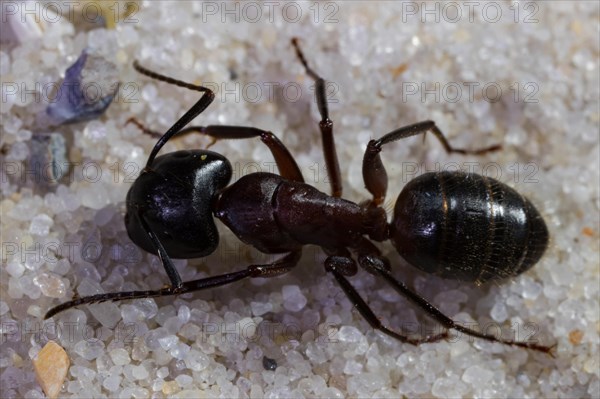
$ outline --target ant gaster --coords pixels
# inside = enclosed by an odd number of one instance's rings
[[[416,345],[449,338],[448,328],[486,340],[550,353],[551,347],[495,337],[459,325],[394,277],[390,270],[389,262],[372,242],[390,240],[404,259],[421,270],[447,278],[473,282],[477,284],[518,275],[532,267],[544,253],[548,243],[548,232],[544,221],[531,202],[503,183],[481,175],[458,172],[436,172],[424,174],[408,183],[397,199],[391,224],[382,206],[387,188],[387,175],[379,154],[383,146],[400,139],[430,132],[440,141],[448,153],[481,154],[499,149],[495,146],[477,150],[458,149],[451,146],[433,121],[427,121],[400,128],[368,143],[362,165],[363,181],[373,198],[361,204],[342,199],[341,177],[333,136],[333,124],[328,115],[325,81],[310,68],[295,38],[291,40],[296,54],[308,74],[315,82],[324,153],[333,195],[328,195],[305,183],[297,163],[282,142],[271,132],[252,127],[230,126],[184,127],[208,107],[215,95],[206,87],[190,84],[158,74],[134,63],[136,71],[152,78],[203,93],[199,101],[178,120],[156,143],[143,170],[127,193],[125,222],[129,236],[141,248],[160,257],[171,286],[155,290],[110,293],[78,298],[55,307],[46,314],[47,318],[74,306],[96,302],[175,295],[224,285],[248,278],[273,277],[287,273],[299,262],[303,245],[318,245],[326,252],[325,270],[332,274],[354,306],[372,327],[401,341]],[[368,272],[380,276],[399,293],[422,309],[446,329],[443,333],[416,338],[408,336],[383,324],[347,278],[357,273],[357,264]],[[280,175],[268,173],[251,173],[228,185],[232,175],[231,164],[223,155],[207,150],[182,150],[156,157],[163,145],[174,136],[193,132],[209,136],[214,140],[260,138],[274,156]],[[213,216],[221,220],[241,240],[267,254],[285,254],[272,263],[251,265],[242,270],[183,283],[170,258],[194,258],[208,256],[218,247],[219,238]]]

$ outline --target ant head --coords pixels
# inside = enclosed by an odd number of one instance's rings
[[[131,187],[127,195],[127,211],[125,222],[128,233],[133,242],[148,252],[156,254],[157,252],[139,218],[143,215],[144,220],[172,258],[194,258],[206,256],[214,251],[218,245],[219,238],[212,214],[213,204],[220,190],[227,186],[231,178],[232,169],[228,160],[220,154],[204,150],[184,150],[170,153],[155,158],[150,167],[145,168]]]

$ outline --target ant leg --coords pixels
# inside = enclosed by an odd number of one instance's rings
[[[247,139],[257,137],[269,148],[275,160],[281,176],[289,180],[304,182],[302,174],[294,158],[282,142],[271,132],[252,127],[217,125],[211,125],[209,126],[191,126],[180,130],[177,134],[178,137],[192,133],[202,134],[210,137],[215,141],[223,139]],[[146,132],[154,133],[132,117],[132,122]]]
[[[382,204],[385,198],[388,180],[387,175],[379,154],[382,150],[382,146],[397,140],[425,133],[431,131],[442,144],[447,153],[455,153],[480,155],[489,152],[499,150],[502,145],[495,145],[488,147],[474,150],[455,148],[451,146],[443,134],[433,121],[424,121],[397,129],[385,135],[377,140],[372,140],[369,142],[364,155],[362,171],[365,184],[367,189],[373,196],[372,204],[378,206]]]
[[[467,328],[455,323],[452,319],[445,315],[438,309],[423,298],[411,290],[403,283],[394,278],[391,273],[389,267],[389,262],[383,257],[371,255],[361,255],[358,259],[359,265],[369,272],[377,274],[385,279],[397,292],[422,309],[432,318],[448,329],[453,329],[462,333],[488,341],[502,343],[502,344],[516,346],[551,354],[553,347],[544,346],[535,343],[521,342],[508,339],[498,338],[492,335],[486,334]]]
[[[146,169],[150,168],[153,161],[157,154],[167,141],[179,132],[196,117],[204,111],[212,102],[215,96],[213,92],[207,87],[191,84],[162,75],[141,66],[136,59],[133,64],[134,68],[140,73],[154,79],[192,90],[203,92],[204,94],[197,103],[192,106],[172,127],[168,129],[166,133],[158,140],[150,154],[146,165]]]
[[[147,161],[146,168],[150,167],[155,157],[164,144],[175,135],[183,135],[195,132],[205,134],[217,139],[229,139],[259,137],[269,148],[275,159],[281,175],[290,180],[304,182],[301,172],[294,159],[282,142],[272,133],[260,129],[249,127],[224,126],[191,127],[183,129],[187,124],[207,108],[214,99],[214,93],[206,87],[191,84],[168,77],[142,67],[136,60],[133,67],[139,72],[151,78],[171,84],[198,91],[207,93],[189,110],[158,140]],[[132,117],[128,122],[133,122],[145,132],[151,135],[157,134],[146,128],[139,122]]]
[[[325,262],[325,267],[327,271],[332,273],[335,278],[350,301],[372,328],[376,329],[400,341],[414,345],[418,345],[422,343],[435,342],[449,337],[448,331],[440,334],[432,335],[422,338],[411,338],[383,324],[356,290],[351,284],[346,277],[356,274],[356,264],[352,258],[343,256],[329,256]]]
[[[163,134],[157,131],[152,130],[143,125],[138,119],[134,117],[130,117],[125,123],[125,126],[131,123],[135,125],[137,127],[144,133],[154,138],[161,138]]]
[[[216,140],[225,139],[247,139],[257,137],[269,148],[275,160],[281,176],[289,180],[304,182],[302,174],[294,158],[284,144],[271,132],[252,127],[217,125],[210,125],[205,127],[197,126],[193,126],[182,130],[179,134],[198,133],[207,135]]]
[[[138,218],[145,232],[148,236],[156,249],[160,260],[171,283],[171,287],[175,290],[181,289],[183,283],[180,276],[162,244],[158,238],[154,233],[145,220],[143,216],[143,213],[140,209],[137,213]]]
[[[325,80],[319,76],[310,68],[298,43],[298,38],[293,38],[291,42],[295,49],[297,56],[304,67],[307,73],[315,82],[315,89],[318,109],[322,119],[319,124],[322,137],[324,155],[333,197],[341,197],[342,193],[342,183],[340,170],[333,134],[333,122],[329,119],[327,101]]]
[[[180,287],[176,288],[172,286],[156,290],[138,291],[122,292],[99,294],[80,298],[61,304],[49,310],[44,317],[45,320],[67,309],[84,304],[96,303],[108,301],[117,301],[131,299],[159,297],[182,294],[225,285],[247,278],[256,278],[260,277],[264,278],[275,277],[288,272],[296,265],[301,256],[301,251],[296,251],[290,253],[270,264],[254,265],[250,265],[245,269],[239,271],[182,283]],[[166,260],[161,257],[161,260]]]

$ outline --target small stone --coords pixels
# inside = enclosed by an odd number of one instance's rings
[[[309,360],[314,364],[320,364],[324,363],[327,359],[326,353],[323,348],[319,346],[314,342],[308,342],[306,349],[306,354]]]
[[[184,359],[185,365],[190,369],[197,372],[205,369],[210,365],[210,360],[207,355],[197,350],[193,349],[186,354]],[[168,375],[168,369],[166,373],[163,378]]]
[[[493,377],[493,372],[479,366],[475,365],[466,369],[462,376],[462,381],[474,386],[478,389],[483,389]]]
[[[167,396],[173,395],[179,392],[181,390],[177,381],[167,381],[163,384],[162,389],[162,393],[166,395]]]
[[[67,258],[63,258],[58,260],[54,262],[47,262],[49,270],[59,275],[64,275],[69,272],[71,268],[70,263],[70,262]]]
[[[54,193],[47,193],[45,197],[44,198],[44,205],[48,208],[55,214],[62,213],[65,209],[64,201]]]
[[[96,375],[95,371],[89,368],[75,365],[73,365],[70,370],[71,374],[72,375],[80,380],[84,380],[89,382],[93,381]]]
[[[251,302],[250,304],[253,316],[261,316],[273,310],[273,305],[269,302]]]
[[[120,312],[118,306],[113,302],[105,302],[101,303],[95,304],[90,304],[89,307],[90,313],[105,327],[112,329],[116,326],[120,319]]]
[[[75,353],[87,360],[90,361],[95,359],[103,353],[105,345],[103,341],[93,339],[91,340],[83,340],[74,345],[74,349]]]
[[[163,379],[169,375],[169,371],[167,367],[162,367],[157,370],[156,375],[158,378]]]
[[[29,145],[31,150],[28,162],[28,168],[34,172],[31,178],[34,179],[34,183],[44,185],[53,184],[59,181],[63,176],[69,172],[69,160],[66,154],[66,141],[63,135],[59,133],[51,133],[49,134],[37,134],[33,135]]]
[[[103,184],[91,184],[87,187],[84,187],[79,190],[81,205],[88,207],[92,209],[99,210],[105,207],[109,204],[109,197],[107,192]]]
[[[153,382],[151,387],[153,392],[158,392],[158,391],[162,390],[162,387],[165,381],[161,379],[155,379]]]
[[[33,235],[44,236],[48,235],[51,227],[54,223],[52,218],[46,214],[40,214],[35,216],[31,219],[31,223],[29,229],[29,233]]]
[[[338,333],[338,337],[340,341],[345,342],[359,342],[364,336],[358,329],[352,326],[342,326]]]
[[[146,345],[150,350],[154,350],[160,348],[161,344],[160,341],[169,335],[165,328],[160,327],[156,329],[149,331],[144,338]]]
[[[507,309],[505,304],[501,302],[497,302],[492,308],[491,310],[491,314],[490,314],[493,320],[499,323],[501,323],[505,321],[508,317]]]
[[[103,382],[102,386],[107,390],[110,392],[115,392],[119,387],[122,379],[123,378],[117,375],[110,375],[110,376],[106,378]]]
[[[190,348],[191,347],[186,344],[180,342],[180,343],[176,344],[169,352],[170,355],[177,359],[182,360],[184,359],[186,355],[190,352]]]
[[[597,358],[593,357],[585,361],[584,365],[583,370],[588,373],[593,373],[597,371],[599,367],[599,362]]]
[[[124,365],[129,364],[131,360],[129,354],[125,349],[121,348],[117,348],[110,351],[110,356],[113,361],[116,365]]]
[[[14,277],[21,277],[25,269],[25,265],[18,260],[13,260],[8,262],[6,266],[6,270],[10,275]]]
[[[434,383],[431,391],[434,396],[442,398],[452,397],[462,397],[467,391],[466,385],[462,382],[455,379],[449,378],[438,378]]]
[[[285,309],[295,312],[299,311],[304,308],[307,303],[307,299],[302,293],[297,285],[287,285],[282,288],[283,305]]]
[[[19,279],[19,283],[24,294],[28,296],[32,299],[38,299],[41,295],[41,291],[38,285],[34,284],[32,275],[24,275]]]
[[[583,331],[577,329],[573,330],[569,333],[569,341],[574,345],[579,345],[583,339],[584,333]]]
[[[190,323],[184,325],[178,334],[179,335],[184,338],[191,341],[195,341],[197,336],[201,333],[201,329],[198,325]]]
[[[193,378],[191,376],[183,374],[181,374],[175,378],[175,380],[179,385],[182,388],[186,387],[192,383],[193,382]]]
[[[160,345],[164,350],[168,350],[172,348],[176,345],[179,340],[176,335],[168,335],[166,336],[158,339],[158,341]]]
[[[191,312],[188,306],[183,305],[178,309],[177,316],[180,320],[182,325],[188,322],[191,316]]]
[[[264,356],[262,361],[264,369],[267,370],[272,371],[276,369],[277,367],[277,362],[273,359]]]
[[[139,366],[134,366],[132,370],[132,374],[135,379],[142,380],[148,378],[149,374],[145,367],[141,365]]]
[[[355,360],[350,360],[345,364],[344,369],[344,373],[350,375],[355,375],[360,374],[363,370],[363,364],[358,362]]]
[[[61,279],[52,273],[42,273],[37,276],[33,278],[33,283],[37,285],[45,296],[53,298],[61,298],[65,296],[66,290],[65,285]]]
[[[242,319],[238,322],[239,326],[240,326],[242,339],[247,340],[251,339],[255,336],[257,328],[257,323],[251,318],[247,317]]]
[[[10,148],[7,158],[8,159],[16,161],[23,161],[29,156],[30,152],[29,148],[26,143],[20,142],[15,142]]]
[[[541,294],[543,290],[543,286],[530,278],[522,278],[521,284],[523,287],[523,298],[528,299],[535,300]]]
[[[49,118],[48,123],[54,125],[73,123],[94,119],[100,116],[107,109],[118,89],[118,80],[116,66],[102,57],[94,54],[89,54],[84,50],[76,62],[65,71],[65,79],[59,88],[57,96],[45,110]]]
[[[68,356],[64,349],[53,341],[49,341],[33,360],[33,364],[37,380],[48,398],[53,399],[57,397],[60,392],[62,385],[66,378],[70,363]]]

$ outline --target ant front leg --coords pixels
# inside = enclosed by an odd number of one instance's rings
[[[301,182],[305,182],[296,161],[284,145],[273,133],[252,127],[230,126],[195,126],[184,129],[186,125],[207,108],[214,99],[214,93],[206,87],[191,84],[162,75],[141,66],[136,60],[133,67],[139,72],[151,78],[181,87],[206,93],[203,97],[189,110],[158,140],[149,157],[146,166],[148,170],[156,156],[165,143],[176,135],[180,136],[191,133],[198,133],[208,135],[215,140],[224,139],[241,139],[259,137],[268,147],[274,157],[281,175],[287,179]],[[147,128],[134,118],[130,118],[126,123],[134,123],[147,134],[157,137],[157,133]]]
[[[228,139],[247,139],[257,137],[269,148],[275,160],[281,176],[289,180],[300,182],[304,182],[302,174],[294,158],[284,144],[271,132],[252,127],[219,125],[211,125],[206,127],[194,126],[182,130],[179,134],[198,133],[207,135],[215,140]]]
[[[219,125],[211,125],[209,126],[191,126],[180,130],[177,134],[178,137],[193,133],[205,135],[213,139],[213,143],[218,140],[241,139],[246,139],[259,137],[264,144],[268,147],[275,160],[281,176],[289,180],[304,182],[302,174],[294,158],[284,144],[271,132],[252,127]],[[148,129],[141,123],[134,118],[131,118],[127,121],[133,123],[146,133],[152,135],[156,133]]]
[[[387,190],[388,179],[386,171],[379,154],[381,152],[383,145],[402,139],[420,134],[424,134],[430,130],[442,144],[447,153],[454,153],[480,155],[501,149],[501,145],[495,145],[488,147],[474,150],[455,148],[451,146],[443,134],[433,121],[424,121],[397,129],[385,135],[377,140],[371,140],[368,144],[364,155],[362,168],[363,178],[366,188],[373,196],[371,204],[378,206],[383,203]]]
[[[173,274],[178,279],[179,277],[169,257],[164,251],[158,251],[162,263],[173,285],[157,290],[135,291],[122,292],[99,294],[75,299],[61,304],[49,310],[44,317],[45,320],[67,309],[84,304],[98,303],[108,301],[116,301],[134,299],[160,297],[183,294],[225,285],[248,278],[266,278],[275,277],[289,272],[299,262],[301,255],[301,251],[294,251],[269,264],[250,265],[245,269],[239,271],[182,283],[179,279],[179,284],[174,285]]]
[[[321,116],[321,120],[319,126],[322,136],[323,148],[327,171],[330,182],[333,197],[341,197],[342,193],[342,185],[340,169],[333,134],[333,122],[329,119],[327,101],[325,80],[318,75],[310,68],[298,43],[298,38],[293,38],[291,42],[295,49],[297,56],[304,67],[307,73],[315,82],[315,89],[318,109]]]
[[[195,104],[158,140],[148,158],[146,169],[149,169],[155,157],[167,141],[177,134],[188,124],[208,107],[214,99],[215,95],[209,88],[202,86],[190,84],[164,75],[159,74],[146,68],[141,66],[136,59],[133,64],[134,68],[140,73],[156,80],[163,81],[167,83],[204,93],[200,100]]]

